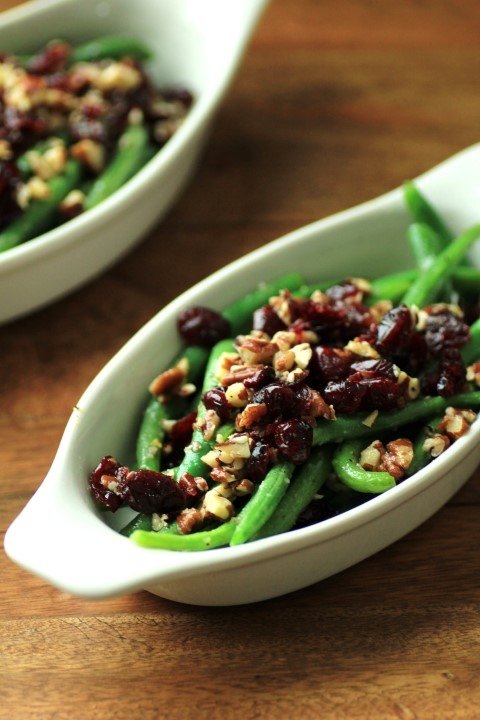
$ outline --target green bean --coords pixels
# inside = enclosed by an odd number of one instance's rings
[[[314,498],[327,479],[331,470],[331,454],[325,446],[320,448],[313,448],[310,456],[303,466],[297,468],[290,485],[273,514],[261,528],[256,538],[261,538],[286,532],[294,526],[298,517]]]
[[[6,250],[37,236],[49,229],[55,218],[58,206],[65,196],[78,185],[82,175],[82,167],[74,158],[67,161],[64,172],[56,176],[47,183],[50,191],[49,197],[44,200],[36,200],[32,201],[22,215],[11,223],[0,235],[0,252]]]
[[[151,397],[146,407],[137,437],[136,448],[137,467],[158,471],[160,467],[161,450],[165,432],[161,421],[178,417],[184,410],[184,402],[181,398],[175,397],[164,403],[156,397]],[[203,371],[208,357],[208,349],[197,346],[189,346],[178,356],[174,364],[178,363],[183,359],[187,365],[187,378],[188,382],[196,383]]]
[[[138,545],[147,548],[152,548],[176,551],[202,551],[228,545],[234,533],[238,517],[228,522],[224,523],[216,528],[184,535],[173,533],[148,531],[141,529],[135,530],[129,538]]]
[[[403,186],[404,198],[405,203],[415,222],[426,224],[439,236],[443,248],[447,247],[454,238],[453,234],[421,192],[411,181],[406,181]]]
[[[358,459],[363,445],[361,440],[348,440],[341,444],[334,454],[333,461],[333,466],[336,473],[340,480],[348,487],[358,492],[374,494],[378,494],[395,487],[396,483],[395,478],[387,472],[379,471],[367,471],[359,464]]]
[[[78,46],[72,50],[69,60],[70,64],[81,62],[95,62],[104,59],[119,59],[126,56],[130,56],[142,61],[150,60],[153,52],[141,41],[135,38],[117,35],[101,37]]]
[[[313,444],[318,445],[350,439],[367,437],[391,430],[395,430],[408,424],[423,420],[441,413],[449,406],[464,408],[480,408],[480,390],[459,394],[446,398],[439,396],[423,398],[409,403],[401,409],[381,412],[372,426],[362,424],[367,415],[355,414],[343,416],[338,416],[336,420],[319,420],[317,426],[313,432]]]
[[[443,418],[443,415],[439,415],[434,418],[429,420],[427,424],[421,428],[415,439],[413,446],[413,459],[407,471],[406,476],[409,477],[413,475],[427,465],[432,460],[432,456],[424,448],[424,442],[434,434],[439,424]]]
[[[252,538],[272,515],[288,488],[294,467],[292,462],[283,462],[272,467],[258,487],[256,491],[245,507],[244,512],[237,525],[230,541],[231,546],[245,543]]]
[[[140,167],[148,147],[149,140],[148,131],[144,125],[130,125],[119,138],[116,154],[112,160],[94,182],[90,191],[85,200],[85,209],[91,209],[103,201],[132,177]]]
[[[462,359],[467,366],[479,360],[480,360],[480,319],[477,319],[470,327],[470,337],[468,341],[461,350]]]
[[[416,264],[421,272],[429,268],[442,249],[442,242],[440,237],[429,225],[422,223],[412,223],[407,230],[407,237],[415,259]]]
[[[269,298],[284,289],[295,290],[303,284],[303,277],[297,272],[285,275],[270,283],[263,285],[227,307],[223,310],[222,315],[230,324],[232,336],[245,329],[245,324],[251,320],[252,313],[261,306],[268,302]]]
[[[437,293],[442,286],[446,279],[450,277],[454,268],[460,261],[469,247],[480,237],[480,225],[475,225],[464,232],[440,253],[430,267],[417,278],[412,285],[403,298],[403,303],[409,305],[414,305],[421,308],[434,300]]]
[[[455,290],[462,295],[476,295],[480,294],[480,270],[474,267],[457,267],[452,274],[452,280]]]
[[[179,466],[178,475],[179,479],[186,472],[195,476],[208,477],[211,468],[204,463],[201,458],[205,454],[212,448],[215,438],[211,440],[206,440],[201,429],[196,429],[193,433],[190,445],[186,448],[184,457]],[[216,371],[219,358],[225,352],[231,352],[233,349],[232,339],[228,340],[223,340],[216,344],[212,350],[208,361],[202,391],[202,395],[208,390],[216,386],[218,382]],[[197,421],[202,420],[205,415],[206,409],[202,401],[198,405]],[[233,432],[233,426],[227,426],[220,430],[224,436],[230,427],[230,433]]]

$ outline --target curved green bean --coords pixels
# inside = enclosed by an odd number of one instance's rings
[[[289,487],[272,515],[262,526],[256,538],[262,538],[286,532],[294,526],[298,517],[314,498],[327,479],[331,470],[331,454],[326,446],[318,448],[313,448],[310,456],[304,465],[297,468]]]
[[[230,541],[231,546],[245,543],[252,538],[272,515],[288,488],[294,468],[293,462],[283,462],[271,468],[244,509]]]
[[[201,531],[185,535],[161,531],[157,532],[140,529],[135,530],[130,536],[131,540],[142,547],[178,551],[187,551],[189,552],[202,551],[228,545],[234,533],[238,517],[228,522],[224,523],[216,528],[209,530]]]
[[[404,201],[415,222],[428,225],[439,237],[443,248],[447,247],[454,238],[453,234],[446,225],[432,206],[414,183],[410,181],[406,181],[403,186]]]
[[[470,337],[468,341],[461,350],[461,355],[464,362],[467,366],[479,360],[480,360],[480,317],[470,327]]]
[[[333,459],[333,466],[336,473],[339,478],[345,485],[354,490],[362,493],[379,494],[396,486],[395,478],[387,472],[381,471],[368,471],[361,467],[358,460],[363,444],[361,440],[348,440],[341,444],[334,454]]]

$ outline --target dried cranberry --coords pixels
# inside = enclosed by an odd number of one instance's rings
[[[272,382],[275,377],[275,372],[271,366],[260,366],[253,375],[249,377],[244,380],[244,385],[249,389],[256,391],[260,389],[266,385]]]
[[[294,418],[283,422],[278,422],[274,424],[274,438],[276,446],[283,456],[296,464],[300,464],[304,462],[308,459],[310,453],[313,440],[313,430],[311,426],[303,420]]]
[[[279,331],[286,330],[287,326],[280,318],[271,305],[264,305],[256,310],[253,315],[253,329],[264,332],[270,336],[272,336]]]
[[[331,287],[326,290],[326,295],[336,302],[343,301],[348,298],[352,298],[356,296],[361,292],[359,288],[355,283],[350,280],[346,280],[343,282],[335,285]]]
[[[193,425],[196,419],[197,413],[193,411],[178,419],[172,427],[169,434],[171,441],[180,443],[184,447],[189,444],[193,429]]]
[[[215,411],[222,421],[228,421],[231,417],[231,408],[229,405],[224,391],[218,388],[213,388],[205,393],[203,396],[203,400],[205,407],[209,410]]]
[[[270,462],[270,450],[267,444],[260,442],[256,442],[244,467],[245,476],[253,482],[256,483],[260,483],[264,478],[268,470]]]
[[[209,308],[196,306],[183,311],[178,318],[177,323],[178,330],[183,340],[189,345],[199,345],[205,347],[212,347],[220,340],[229,336],[230,332],[230,326],[227,320],[220,314]]]
[[[443,397],[449,397],[457,392],[462,390],[465,383],[466,372],[464,364],[459,350],[455,348],[448,348],[442,355],[435,370],[422,377],[421,382],[421,389],[423,394],[434,395],[439,395]]]
[[[296,410],[296,400],[294,392],[290,387],[277,383],[272,383],[262,388],[253,395],[252,403],[263,403],[267,406],[267,410],[270,416],[277,415],[289,416]]]
[[[186,506],[185,494],[177,482],[169,475],[151,470],[130,471],[125,479],[126,491],[125,500],[132,509],[146,514],[159,513],[173,513],[178,512]]]
[[[55,41],[50,43],[38,54],[34,56],[29,60],[27,68],[30,73],[41,75],[46,74],[51,74],[60,70],[64,67],[71,51],[71,47],[66,43],[59,41]]]
[[[128,469],[121,465],[116,459],[111,456],[106,456],[102,458],[97,466],[92,472],[89,479],[89,485],[92,493],[96,500],[113,512],[114,512],[124,503],[125,495],[123,484]]]
[[[342,350],[338,351],[336,349],[326,346],[315,346],[309,368],[312,373],[313,378],[323,386],[328,381],[344,379],[350,372],[350,364],[353,358],[352,354]]]
[[[389,310],[383,317],[378,326],[376,344],[378,349],[385,354],[393,354],[402,353],[409,344],[410,336],[414,328],[412,314],[407,306],[402,305]]]
[[[363,399],[367,392],[367,387],[349,382],[349,378],[344,380],[328,382],[323,391],[323,396],[327,404],[333,405],[336,411],[349,414],[357,411],[360,407]]]
[[[447,310],[441,312],[429,314],[426,324],[425,333],[425,339],[428,349],[432,354],[437,355],[445,348],[460,348],[468,341],[470,334],[470,330],[463,320]]]

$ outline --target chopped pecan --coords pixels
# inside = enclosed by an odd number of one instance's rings
[[[450,440],[447,435],[437,433],[432,436],[426,439],[423,444],[422,449],[427,453],[433,458],[436,458],[448,448],[450,444]]]
[[[260,364],[271,363],[275,354],[278,350],[278,346],[274,343],[269,341],[263,340],[250,336],[240,336],[237,340],[237,349],[244,363],[251,365],[256,365]]]
[[[203,514],[196,508],[188,508],[181,511],[176,518],[176,523],[181,534],[188,534],[201,525],[203,521]]]
[[[158,397],[159,396],[171,392],[182,384],[186,377],[186,371],[177,365],[177,366],[168,369],[160,374],[150,383],[149,390],[151,394]]]
[[[466,374],[466,380],[469,382],[473,382],[480,387],[480,361],[474,363],[467,367]]]
[[[242,413],[238,414],[236,420],[236,429],[241,430],[246,429],[251,427],[267,414],[267,405],[264,403],[248,403]]]
[[[445,412],[445,416],[437,428],[441,431],[444,431],[450,439],[455,440],[464,435],[468,431],[469,427],[474,421],[476,417],[476,413],[471,410],[464,410],[448,407]]]
[[[386,447],[386,451],[382,458],[382,460],[378,469],[387,471],[397,480],[401,479],[410,465],[413,459],[413,448],[412,443],[409,439],[403,438],[399,438],[388,443]]]
[[[249,393],[247,389],[244,384],[240,382],[236,382],[228,386],[225,392],[226,399],[229,405],[235,408],[242,408],[246,406],[248,402],[249,398]]]

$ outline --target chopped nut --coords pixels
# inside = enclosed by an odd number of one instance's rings
[[[203,515],[197,508],[186,508],[177,515],[176,522],[179,530],[181,534],[189,534],[197,527],[203,523]]]
[[[264,417],[267,412],[267,407],[265,403],[248,403],[242,413],[236,416],[236,428],[239,430],[250,428],[256,423],[260,421],[262,417]]]
[[[242,336],[237,339],[237,349],[244,363],[251,365],[265,364],[272,362],[274,355],[278,351],[278,347],[275,343],[249,336]]]
[[[365,469],[371,471],[376,471],[378,468],[385,453],[385,449],[383,445],[379,440],[375,440],[360,453],[359,464]]]
[[[397,480],[401,479],[413,460],[413,448],[412,443],[409,439],[403,438],[399,438],[388,443],[380,465],[378,469],[385,470],[388,472]]]
[[[408,385],[407,393],[410,400],[416,399],[420,393],[420,382],[418,378],[409,378]]]
[[[216,487],[206,493],[203,503],[203,508],[206,513],[215,516],[224,521],[230,519],[235,511],[232,503],[229,498],[217,492],[217,488]]]
[[[470,410],[466,410],[456,409],[452,407],[448,407],[446,410],[445,415],[438,427],[439,430],[445,432],[449,438],[455,440],[462,436],[468,431],[470,424],[472,424],[476,417],[476,413]]]
[[[291,351],[294,355],[296,365],[302,369],[306,369],[312,357],[313,352],[311,347],[308,343],[304,342],[294,346]]]
[[[142,110],[138,107],[134,107],[129,111],[127,119],[127,123],[130,125],[142,125],[144,118],[144,114]]]
[[[96,173],[99,173],[104,167],[106,155],[104,146],[99,143],[94,141],[89,138],[84,138],[71,146],[70,151],[73,157]]]
[[[467,367],[466,374],[466,380],[469,382],[473,382],[480,387],[480,361],[474,363]]]
[[[168,515],[166,514],[159,515],[158,513],[153,513],[151,518],[152,530],[157,531],[162,529],[167,526],[168,522]]]
[[[254,490],[255,486],[249,479],[244,478],[235,485],[235,491],[236,495],[242,496],[248,494],[252,494]]]
[[[363,357],[376,359],[380,358],[380,356],[376,349],[372,346],[366,341],[360,340],[355,339],[348,342],[344,349]]]
[[[97,76],[91,79],[95,86],[102,92],[109,92],[115,90],[122,90],[127,91],[139,86],[142,80],[141,73],[135,68],[124,62],[112,62],[105,67],[101,69]]]
[[[13,153],[10,142],[4,139],[0,139],[0,161],[7,161],[13,159]]]
[[[195,393],[196,391],[196,386],[192,383],[183,383],[178,389],[177,394],[181,397],[188,397]]]
[[[200,458],[207,465],[213,468],[219,467],[219,453],[216,449],[212,449]]]
[[[224,466],[213,469],[210,474],[211,479],[215,482],[223,484],[229,484],[236,481],[235,475],[228,471],[228,469]]]
[[[426,439],[423,444],[422,449],[427,453],[433,458],[436,458],[448,448],[450,444],[449,438],[445,435],[437,433],[431,437]]]
[[[370,306],[370,312],[376,324],[379,324],[385,315],[392,309],[393,305],[392,301],[386,300],[381,300]]]
[[[150,383],[149,388],[150,393],[155,396],[159,396],[163,394],[171,391],[182,384],[186,376],[186,371],[179,364],[174,367],[167,370],[161,373]]]
[[[272,342],[277,345],[278,349],[282,351],[286,351],[290,349],[297,341],[297,337],[295,333],[291,331],[277,331],[272,338]]]
[[[370,428],[373,426],[378,416],[379,412],[378,410],[373,410],[362,422],[362,424]]]
[[[223,379],[227,376],[231,374],[231,369],[234,365],[239,363],[241,359],[237,353],[225,352],[220,355],[215,370],[215,375],[222,385],[223,383]]]
[[[249,398],[249,394],[247,389],[244,384],[240,382],[236,382],[228,386],[225,392],[225,396],[227,401],[230,406],[237,408],[242,408],[246,406]]]
[[[51,193],[51,190],[45,181],[40,178],[41,177],[33,176],[27,183],[28,188],[29,190],[30,198],[36,200],[44,200],[50,197]]]
[[[273,366],[276,372],[282,372],[291,370],[295,364],[295,353],[291,350],[287,350],[285,351],[279,351],[275,353],[273,360]]]
[[[214,410],[210,409],[205,412],[204,418],[203,433],[205,440],[210,440],[213,438],[221,423],[221,420],[218,414]]]
[[[229,464],[238,458],[242,458],[246,459],[250,457],[250,443],[248,434],[244,433],[240,433],[231,435],[226,442],[220,443],[215,448],[219,453],[219,458],[222,463]]]

